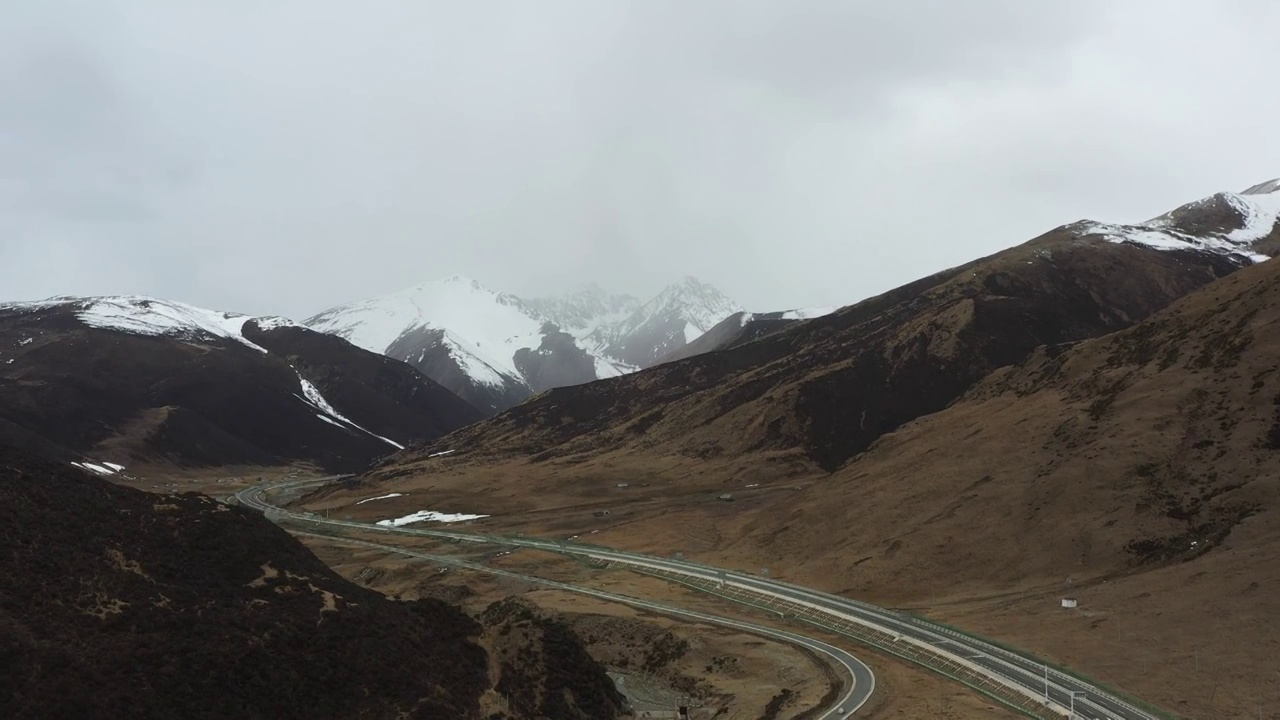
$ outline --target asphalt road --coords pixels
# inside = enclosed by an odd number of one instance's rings
[[[1047,698],[1051,706],[1065,716],[1074,696],[1075,716],[1089,720],[1158,720],[1156,716],[1136,707],[1098,687],[1023,656],[976,639],[891,610],[775,580],[694,563],[557,540],[475,534],[425,528],[403,527],[396,528],[341,520],[332,520],[306,513],[295,513],[276,508],[263,500],[266,491],[322,484],[326,479],[258,486],[241,491],[236,498],[244,505],[264,512],[275,511],[295,519],[324,525],[349,527],[372,531],[452,539],[461,541],[541,549],[649,569],[656,569],[751,590],[835,619],[858,623],[900,636],[904,641],[930,647],[933,652],[941,653],[1033,698]]]
[[[804,647],[823,655],[842,668],[851,681],[846,691],[833,706],[817,716],[818,720],[834,720],[848,716],[864,705],[874,692],[875,678],[870,668],[845,650],[802,635],[735,619],[684,609],[667,604],[529,576],[455,558],[418,552],[399,547],[321,534],[297,531],[296,534],[323,538],[328,540],[425,559],[443,565],[468,569],[511,578],[552,588],[590,596],[668,615],[726,627]]]

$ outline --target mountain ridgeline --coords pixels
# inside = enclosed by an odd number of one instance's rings
[[[603,383],[553,390],[494,419],[462,429],[444,441],[459,452],[564,457],[614,450],[629,452],[644,449],[699,459],[738,457],[761,451],[793,453],[827,472],[835,470],[883,436],[910,421],[943,409],[995,369],[1024,361],[1037,347],[1068,344],[1125,329],[1192,291],[1255,262],[1279,242],[1275,226],[1280,194],[1262,185],[1241,194],[1223,193],[1138,226],[1109,225],[1084,221],[1059,228],[1018,247],[931,276],[824,316],[787,326],[782,318],[756,338],[742,338],[733,326],[720,329],[715,350]],[[392,464],[412,463],[419,451],[399,455]]]

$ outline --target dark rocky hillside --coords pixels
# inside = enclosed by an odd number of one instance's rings
[[[522,348],[516,351],[513,360],[534,393],[557,387],[577,385],[596,380],[595,359],[579,347],[572,336],[550,323],[545,323],[542,328],[542,340],[538,349]]]
[[[323,392],[325,398],[348,417],[358,418],[361,427],[400,442],[412,442],[415,435],[437,435],[461,425],[477,421],[484,417],[475,407],[406,364],[383,355],[364,351],[335,336],[296,326],[284,326],[263,330],[252,320],[244,328],[245,337],[284,360]]]
[[[81,300],[39,305],[0,307],[0,439],[61,460],[86,457],[129,465],[139,462],[182,465],[272,465],[303,461],[336,471],[355,470],[407,443],[435,438],[481,417],[477,411],[412,368],[330,337],[295,327],[274,327],[266,332],[250,322],[247,332],[271,351],[264,352],[236,339],[204,333],[146,334],[86,325],[80,318]],[[317,405],[302,387],[307,379],[343,421]]]
[[[503,624],[520,626],[520,619],[499,610],[479,621],[439,601],[397,602],[341,579],[288,534],[257,515],[196,494],[156,495],[119,487],[79,471],[0,446],[0,645],[5,671],[0,678],[0,706],[13,718],[296,718],[310,720],[361,718],[481,718],[481,697],[495,687],[519,700],[511,712],[496,716],[512,720],[614,718],[618,698],[602,668],[585,655],[575,636],[539,620],[536,633],[520,631],[508,641],[510,657],[535,656],[540,662],[490,679],[488,655],[479,641]],[[574,679],[569,693],[546,692],[565,678]]]

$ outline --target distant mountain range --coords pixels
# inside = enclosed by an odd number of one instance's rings
[[[727,317],[745,318],[734,303],[712,287],[687,277],[648,302],[590,287],[562,296],[529,300],[490,291],[471,280],[456,277],[328,311],[302,325],[280,317],[257,318],[143,296],[61,297],[35,302],[0,303],[0,440],[107,475],[137,464],[277,466],[300,462],[335,471],[355,470],[404,446],[434,438],[515,405],[537,392],[621,375],[712,343],[690,346]]]
[[[307,327],[342,337],[363,348],[406,362],[490,415],[508,408],[539,392],[617,376],[673,358],[726,318],[743,311],[739,305],[712,286],[687,276],[646,302],[625,294],[610,294],[594,284],[561,296],[527,299],[491,290],[470,279],[458,276],[423,284],[400,292],[335,307],[306,320]]]

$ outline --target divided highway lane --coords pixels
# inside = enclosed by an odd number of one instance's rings
[[[649,610],[664,614],[727,627],[801,646],[828,657],[843,669],[851,681],[849,687],[836,703],[824,712],[816,716],[817,720],[835,720],[846,717],[862,707],[870,699],[875,687],[875,678],[869,667],[847,651],[820,641],[797,634],[739,620],[685,609],[666,604],[521,574],[459,559],[419,552],[400,547],[296,530],[295,534],[316,537],[351,545],[366,547],[428,560],[440,564],[501,576]]]
[[[307,513],[295,513],[274,507],[264,500],[265,492],[323,484],[328,478],[249,488],[237,494],[239,502],[263,512],[272,511],[297,520],[360,529],[538,549],[677,573],[691,578],[710,579],[808,607],[812,610],[895,634],[907,642],[928,646],[934,652],[944,654],[1030,697],[1047,698],[1063,716],[1072,704],[1073,693],[1076,716],[1088,720],[1157,720],[1154,716],[1096,687],[1024,657],[970,637],[900,615],[883,608],[777,581],[693,563],[555,540],[516,538],[409,527],[396,528],[323,518]]]

